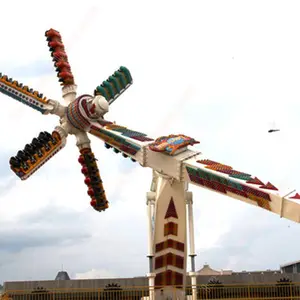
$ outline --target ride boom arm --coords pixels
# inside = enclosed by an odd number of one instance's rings
[[[195,148],[190,146],[197,143],[194,139],[184,135],[180,134],[161,137],[143,147],[144,155],[144,161],[143,166],[151,168],[161,174],[166,175],[179,181],[187,182],[222,194],[262,208],[279,215],[287,219],[300,223],[300,204],[282,197],[279,193],[277,188],[269,182],[265,184],[256,177],[251,176],[250,174],[237,171],[231,167],[208,159]],[[300,197],[298,193],[289,199],[300,200]]]
[[[295,222],[300,223],[300,204],[282,197],[276,187],[269,182],[268,183],[264,183],[256,177],[252,176],[249,174],[237,171],[231,167],[211,160],[206,158],[201,154],[200,154],[184,161],[182,165],[182,176],[185,181],[193,184],[222,194],[242,201],[252,205],[255,205]],[[299,195],[297,194],[290,199],[299,199]]]

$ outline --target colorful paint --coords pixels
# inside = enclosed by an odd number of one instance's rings
[[[27,144],[23,150],[18,151],[17,155],[10,158],[10,166],[12,171],[19,177],[24,180],[31,176],[35,172],[46,162],[58,152],[65,146],[65,139],[61,137],[58,132],[54,131],[52,134],[45,132],[41,132],[38,137],[33,139],[31,144]]]
[[[175,240],[178,239],[178,227],[180,223],[178,220],[178,215],[173,198],[171,197],[165,214],[164,233],[165,241],[156,244],[155,247],[156,253],[154,263],[154,268],[156,271],[155,284],[155,288],[159,288],[166,285],[176,285],[183,286],[183,281],[184,276],[181,272],[185,272],[184,268],[185,252],[185,244]],[[174,218],[174,222],[170,221],[170,218]],[[173,238],[169,238],[169,235],[173,235]],[[169,269],[177,269],[177,271],[171,270]],[[163,251],[163,253],[159,253]]]
[[[226,174],[230,177],[246,181],[246,183],[254,184],[258,184],[263,189],[278,190],[276,187],[269,182],[265,184],[258,179],[257,177],[253,178],[252,177],[251,175],[246,173],[234,170],[231,166],[225,165],[206,159],[202,160],[198,160],[197,163],[203,164],[206,165],[205,168],[219,172]]]
[[[0,92],[38,111],[39,111],[44,114],[47,110],[46,106],[48,102],[46,98],[40,93],[31,89],[27,86],[23,86],[23,84],[19,83],[11,78],[9,78],[5,75],[2,75],[2,73],[0,73]]]
[[[59,123],[52,135],[46,132],[40,133],[39,137],[34,139],[32,143],[25,146],[24,150],[20,150],[16,156],[10,159],[11,168],[22,180],[26,179],[64,146],[68,135],[75,135],[77,142],[76,144],[80,151],[80,160],[84,165],[83,170],[88,171],[88,175],[93,171],[93,178],[98,182],[96,186],[90,175],[91,183],[88,193],[92,198],[91,204],[96,210],[103,211],[107,204],[98,169],[89,146],[90,142],[87,133],[91,133],[100,138],[105,142],[105,147],[110,148],[111,146],[116,153],[121,152],[124,157],[133,156],[140,150],[139,142],[150,142],[154,141],[142,133],[122,127],[118,129],[121,135],[115,133],[109,130],[105,130],[106,126],[113,125],[111,122],[104,120],[104,116],[109,110],[109,105],[127,89],[133,82],[130,72],[127,68],[122,66],[111,76],[99,86],[95,90],[93,96],[86,94],[76,97],[77,86],[74,79],[62,39],[60,33],[53,29],[49,29],[45,34],[58,79],[62,87],[62,96],[64,99],[65,105],[53,99],[48,99],[41,94],[14,80],[5,75],[0,74],[0,92],[15,99],[44,114],[52,114],[59,117]],[[131,157],[132,162],[137,158]],[[139,141],[134,144],[134,140]]]
[[[155,258],[155,269],[164,268],[162,267],[171,266],[181,269],[185,268],[184,267],[184,257],[179,255],[174,254],[169,252],[169,253],[159,256]]]
[[[186,169],[188,174],[191,181],[197,184],[219,192],[225,194],[232,193],[236,195],[256,201],[259,206],[264,208],[270,210],[269,202],[271,201],[269,194],[238,182],[231,179],[222,177],[216,174],[213,174],[202,169],[194,168],[187,166]]]
[[[149,149],[155,152],[162,152],[169,155],[174,155],[179,150],[188,146],[189,145],[193,145],[199,142],[192,138],[181,134],[177,134],[179,135],[175,135],[163,136],[156,139],[155,142],[149,145]]]
[[[167,219],[171,217],[178,219],[178,215],[176,210],[174,202],[173,197],[171,197],[165,217],[165,219]]]
[[[84,103],[86,103],[86,99],[90,99],[92,97],[88,95],[81,95],[80,97],[76,98],[73,102],[69,104],[66,110],[66,115],[67,117],[69,122],[76,128],[80,130],[85,130],[90,127],[90,123],[86,117],[82,115],[81,110],[80,112],[80,107],[81,105],[85,112],[85,108]]]
[[[172,235],[177,236],[178,234],[178,224],[173,222],[169,222],[164,225],[164,236]]]
[[[185,247],[184,243],[179,242],[174,240],[175,239],[168,239],[160,243],[156,244],[155,251],[156,249],[156,253],[157,253],[166,249],[171,248],[175,250],[184,252],[185,248]]]
[[[132,83],[132,79],[131,75],[129,71],[126,67],[121,66],[118,71],[117,71],[99,86],[98,85],[94,92],[94,96],[98,95],[102,95],[109,103],[111,103],[117,99],[125,90],[129,88]]]
[[[294,196],[290,197],[290,199],[294,199],[299,200],[300,198],[299,192],[298,194],[297,192]]]
[[[141,147],[129,142],[120,136],[113,133],[113,132],[102,129],[92,125],[90,129],[90,133],[101,138],[103,140],[108,144],[112,146],[114,146],[118,148],[122,151],[126,153],[131,155],[135,155],[141,148]]]
[[[157,273],[155,279],[155,288],[158,289],[159,289],[165,286],[179,286],[179,288],[181,288],[183,284],[183,277],[184,277],[182,273],[177,272],[170,270],[165,271],[160,273]]]
[[[115,124],[108,124],[105,128],[114,131],[119,132],[124,136],[128,137],[132,139],[138,140],[142,142],[154,141],[152,140],[154,139],[147,137],[148,136],[144,133],[142,133],[137,131],[131,130],[126,127]]]
[[[61,36],[59,32],[53,29],[49,29],[51,30],[46,31],[45,35],[47,39],[48,43],[49,49],[53,58],[54,65],[56,69],[58,78],[61,83],[62,86],[72,85],[76,84],[74,82],[74,78],[68,60],[67,54],[66,54],[64,45],[62,41]]]
[[[108,207],[108,203],[100,174],[96,161],[96,159],[90,148],[85,148],[80,150],[81,155],[78,160],[82,167],[81,171],[85,177],[85,183],[88,187],[88,195],[92,198],[90,203],[93,208],[98,211],[103,211]]]

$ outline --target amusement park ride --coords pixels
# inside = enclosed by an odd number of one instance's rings
[[[192,146],[198,142],[194,139],[181,134],[160,137],[154,140],[145,134],[105,120],[103,116],[109,111],[109,107],[132,83],[132,78],[128,69],[122,67],[95,89],[94,94],[76,96],[76,86],[61,37],[58,31],[51,29],[45,33],[62,89],[65,106],[56,100],[48,99],[41,94],[0,73],[0,91],[42,113],[57,115],[60,119],[60,125],[56,126],[52,133],[43,132],[22,150],[10,159],[10,166],[13,172],[24,181],[29,177],[47,161],[65,146],[67,136],[71,134],[75,135],[80,154],[79,160],[91,200],[90,205],[99,212],[109,208],[96,160],[90,146],[89,133],[101,139],[107,148],[111,148],[116,152],[137,162],[143,167],[147,167],[153,169],[153,178],[150,190],[147,194],[149,232],[149,279],[150,299],[158,298],[163,289],[165,297],[170,291],[169,286],[177,286],[176,293],[178,298],[183,298],[186,279],[187,245],[187,224],[189,237],[189,254],[191,261],[191,280],[194,300],[196,295],[195,256],[192,199],[192,193],[188,191],[188,182],[262,208],[296,222],[300,223],[300,205],[280,194],[277,188],[269,182],[265,183],[250,174],[238,171],[229,166],[213,161]],[[300,195],[296,193],[292,199],[300,199]],[[188,221],[186,215],[188,211]]]

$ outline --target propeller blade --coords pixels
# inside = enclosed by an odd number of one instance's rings
[[[104,210],[109,207],[102,181],[97,164],[96,159],[93,153],[90,148],[84,148],[80,150],[80,155],[78,160],[82,167],[81,171],[85,177],[84,183],[88,186],[88,195],[92,198],[90,203],[92,207],[96,210],[100,212]]]
[[[15,174],[23,180],[28,178],[42,166],[46,162],[65,146],[66,142],[66,137],[62,136],[59,132],[59,127],[56,127],[52,134],[45,131],[40,133],[38,137],[33,139],[31,143],[26,145],[24,149],[19,151],[16,156],[10,158],[9,162],[12,170]]]

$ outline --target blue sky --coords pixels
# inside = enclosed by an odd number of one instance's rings
[[[237,169],[257,176],[264,181],[270,181],[284,193],[294,189],[300,190],[298,175],[300,163],[299,154],[300,69],[299,14],[300,4],[296,1],[184,1],[109,1],[86,1],[72,5],[72,13],[67,2],[53,2],[47,6],[30,1],[3,4],[0,15],[3,24],[10,24],[12,10],[21,27],[13,26],[1,33],[6,45],[1,48],[0,71],[44,93],[48,98],[61,99],[60,89],[44,36],[45,31],[52,27],[62,34],[79,93],[92,93],[95,87],[123,64],[131,71],[134,83],[112,106],[107,118],[155,137],[166,134],[183,133],[199,140],[197,148],[212,159],[231,165]],[[147,252],[146,193],[150,188],[151,170],[142,168],[105,149],[101,141],[92,138],[93,150],[98,159],[110,206],[106,212],[98,214],[89,208],[89,200],[77,160],[78,154],[73,137],[69,137],[66,148],[27,181],[21,183],[9,170],[8,159],[41,131],[52,131],[58,121],[55,116],[44,116],[0,94],[2,107],[0,121],[1,128],[0,175],[0,282],[7,280],[52,279],[63,265],[72,278],[109,277],[115,276],[122,277],[144,275],[148,272]],[[300,225],[292,223],[260,209],[192,186],[194,194],[195,234],[197,255],[196,264],[198,269],[206,262],[216,269],[251,270],[277,268],[282,263],[299,259],[300,247],[295,241],[300,232]],[[274,121],[282,131],[271,135],[266,132]]]

